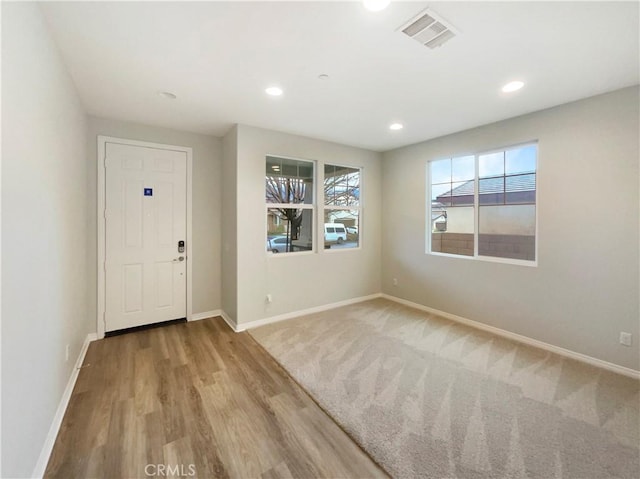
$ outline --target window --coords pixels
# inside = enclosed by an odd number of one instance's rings
[[[537,144],[527,144],[498,151],[432,161],[428,163],[428,170],[430,230],[428,252],[441,253],[472,257],[489,257],[536,262],[536,208]]]
[[[272,253],[293,253],[313,250],[313,223],[315,206],[314,201],[315,162],[267,156],[266,161],[265,191],[266,201],[267,227],[266,250]]]
[[[266,156],[265,186],[266,214],[267,225],[266,251],[272,253],[297,253],[307,251],[314,251],[314,236],[323,243],[322,249],[329,251],[358,248],[360,244],[360,227],[362,211],[360,192],[361,169],[357,168],[319,163],[319,170],[324,173],[323,179],[317,187],[323,206],[317,218],[314,197],[316,162],[272,156]],[[316,220],[318,224],[317,229],[313,228]]]
[[[334,250],[348,248],[357,248],[360,244],[360,222],[361,216],[360,183],[361,171],[357,168],[325,164],[324,169],[324,210],[323,221],[325,249]]]

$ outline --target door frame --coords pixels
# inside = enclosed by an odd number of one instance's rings
[[[97,339],[104,339],[106,326],[105,320],[106,304],[106,296],[105,292],[106,282],[105,266],[106,256],[106,217],[105,213],[106,199],[106,175],[105,166],[106,144],[112,143],[182,152],[186,153],[186,235],[187,252],[186,279],[186,319],[191,321],[192,315],[192,249],[193,245],[192,236],[192,147],[178,146],[99,135],[97,139],[97,272]]]

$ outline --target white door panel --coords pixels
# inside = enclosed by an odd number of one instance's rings
[[[144,266],[141,262],[137,264],[125,264],[122,268],[124,300],[123,309],[124,313],[136,313],[142,311],[143,307],[143,270]]]
[[[106,142],[106,146],[105,277],[105,315],[106,331],[111,331],[186,317],[186,270],[187,252],[178,253],[178,241],[186,241],[186,176],[187,160],[185,152]]]

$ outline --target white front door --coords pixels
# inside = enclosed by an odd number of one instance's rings
[[[105,331],[112,331],[186,317],[186,270],[187,254],[186,235],[186,185],[187,157],[185,152],[107,142],[105,165],[106,172],[105,247]]]

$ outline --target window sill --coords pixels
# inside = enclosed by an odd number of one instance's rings
[[[348,248],[334,248],[336,249],[328,248],[324,248],[323,253],[333,254],[337,254],[346,252],[357,251],[361,250],[363,248],[360,246],[356,247]]]
[[[432,256],[436,256],[450,258],[470,260],[493,263],[497,263],[520,266],[533,267],[538,267],[538,263],[537,260],[533,261],[505,258],[485,256],[478,256],[480,255],[472,256],[460,255],[445,253],[427,251],[426,254]]]
[[[316,252],[312,250],[308,250],[310,251],[289,252],[281,253],[275,253],[268,251],[266,252],[266,256],[269,258],[282,257],[292,257],[307,256],[316,254]]]

